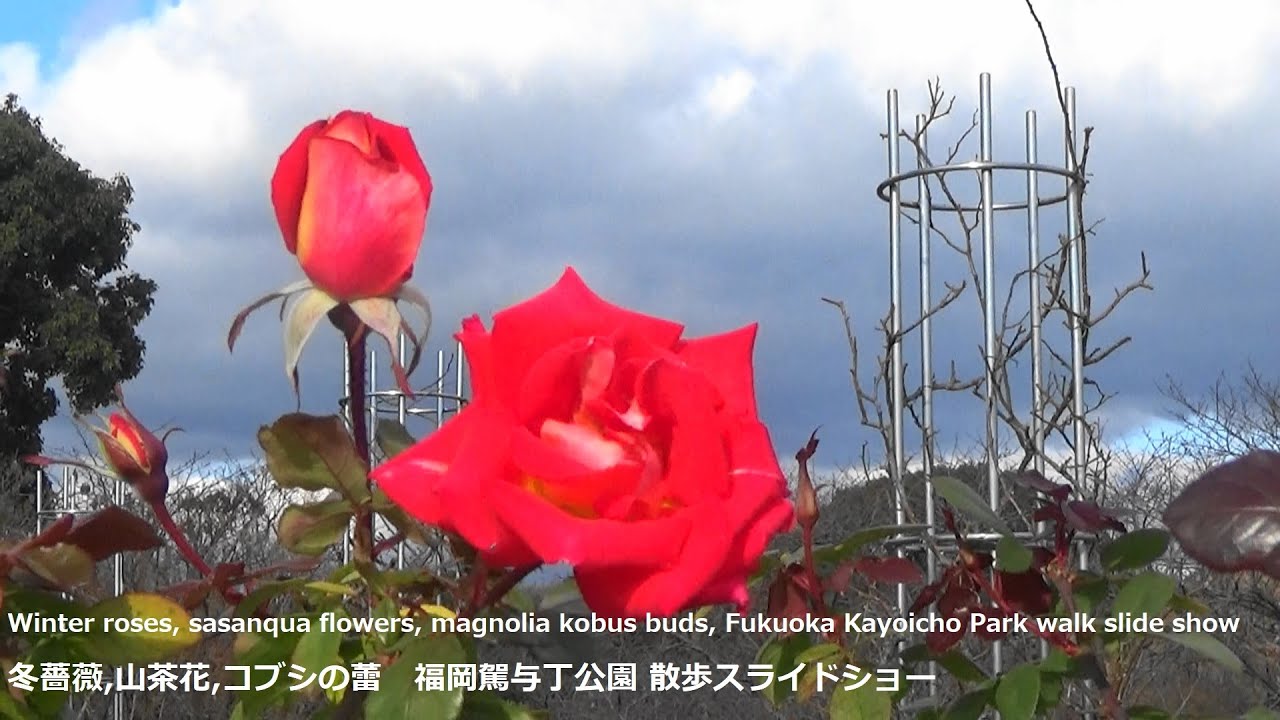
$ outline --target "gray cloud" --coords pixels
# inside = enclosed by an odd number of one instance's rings
[[[320,91],[313,76],[288,89],[289,67],[269,67],[258,80],[239,76],[252,122],[248,135],[228,147],[231,160],[185,175],[140,156],[128,171],[137,186],[136,218],[145,225],[133,266],[160,282],[157,309],[142,328],[149,345],[147,368],[130,389],[131,406],[148,422],[174,421],[190,432],[174,439],[175,454],[219,447],[238,454],[252,449],[255,427],[294,407],[280,364],[279,326],[270,310],[251,319],[235,355],[225,353],[224,332],[237,308],[300,275],[277,237],[266,186],[276,155],[304,122],[337,109],[333,102],[368,108],[411,127],[437,185],[415,282],[432,296],[437,314],[431,348],[444,347],[463,315],[490,313],[545,288],[570,263],[606,298],[680,321],[696,336],[760,321],[757,361],[761,407],[781,455],[789,456],[815,425],[823,425],[825,464],[853,462],[868,434],[857,426],[842,329],[820,296],[842,297],[856,313],[866,353],[874,351],[873,325],[888,307],[886,208],[872,192],[884,175],[883,87],[854,72],[840,53],[818,53],[795,66],[690,32],[663,51],[642,52],[622,71],[577,74],[582,64],[551,65],[523,77],[515,90],[490,74],[476,73],[464,94],[446,83],[361,85],[344,75]],[[1089,212],[1107,218],[1091,248],[1091,276],[1100,302],[1135,273],[1139,250],[1148,252],[1157,292],[1136,296],[1112,321],[1108,336],[1133,335],[1133,343],[1098,370],[1097,379],[1116,395],[1118,433],[1136,418],[1161,410],[1154,383],[1166,373],[1196,388],[1222,372],[1277,355],[1270,312],[1280,295],[1270,277],[1280,249],[1272,240],[1278,219],[1267,181],[1277,142],[1262,113],[1254,111],[1207,130],[1166,114],[1145,116],[1140,95],[1096,101],[1081,87],[1082,123],[1096,125]],[[303,361],[303,409],[333,411],[340,385],[340,348],[335,331],[321,330]],[[751,71],[757,86],[737,111],[715,120],[699,102],[710,78],[737,67]],[[1000,150],[1020,156],[1021,103],[1046,97],[1040,90],[997,84]],[[979,326],[970,307],[939,331],[939,351],[975,368]],[[955,402],[944,417],[959,436],[973,436],[974,414]],[[968,117],[976,77],[947,77],[960,94],[958,123]],[[901,88],[904,118],[919,105],[921,85]],[[1053,106],[1040,104],[1042,134],[1050,139],[1057,124]],[[1000,255],[1002,268],[1020,262],[1021,245],[1011,239]],[[47,426],[51,445],[68,438],[65,419]],[[1273,92],[1253,100],[1260,107],[1275,107]],[[208,154],[193,147],[193,167]]]

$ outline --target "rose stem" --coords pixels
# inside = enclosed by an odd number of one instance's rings
[[[147,501],[152,512],[164,530],[169,536],[183,557],[199,572],[207,579],[213,580],[214,574],[211,568],[187,538],[185,533],[172,517],[164,499]],[[217,588],[224,599],[230,604],[238,604],[244,597],[229,587],[224,587]]]
[[[364,325],[347,306],[340,306],[343,311],[340,325],[345,337],[349,365],[348,408],[356,451],[366,469],[366,485],[368,485],[367,470],[371,465],[366,414],[366,363],[365,342],[367,334]],[[357,508],[354,535],[354,558],[357,563],[370,563],[373,559],[373,515],[365,508]]]

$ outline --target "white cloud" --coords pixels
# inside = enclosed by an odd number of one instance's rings
[[[18,94],[25,103],[39,86],[39,56],[33,47],[24,43],[0,44],[0,95]]]
[[[716,76],[702,97],[702,105],[705,111],[714,121],[722,121],[737,113],[749,100],[755,87],[756,79],[750,72],[742,68],[736,68],[733,70]]]
[[[0,52],[5,85],[40,94],[39,109],[59,135],[91,165],[137,171],[139,165],[163,174],[217,173],[245,160],[247,153],[278,145],[286,129],[349,104],[388,108],[421,97],[473,102],[487,91],[520,94],[532,83],[549,83],[582,93],[600,93],[670,55],[703,58],[706,49],[790,71],[833,57],[877,109],[888,87],[912,90],[940,72],[952,87],[968,88],[982,70],[994,73],[997,88],[1030,87],[1046,98],[1049,74],[1034,26],[1021,2],[920,2],[908,8],[819,0],[803,3],[658,0],[650,3],[530,2],[455,3],[384,0],[364,3],[357,15],[346,2],[190,0],[107,32],[83,46],[67,71],[41,88],[30,48],[10,46]],[[1115,102],[1115,112],[1144,115],[1159,111],[1209,122],[1247,106],[1259,91],[1280,40],[1280,7],[1264,1],[1234,3],[1234,13],[1215,5],[1164,6],[1157,15],[1145,4],[1084,0],[1041,5],[1064,81],[1081,87],[1098,102]],[[757,88],[762,79],[740,67],[717,77],[698,100],[715,116],[733,113]],[[769,76],[785,82],[785,72]]]
[[[203,333],[194,317],[228,318],[241,303],[297,275],[278,241],[266,186],[276,156],[303,124],[348,106],[411,125],[438,184],[418,278],[464,313],[493,310],[549,284],[566,261],[580,265],[601,292],[623,287],[656,312],[669,312],[702,334],[767,311],[788,321],[763,330],[761,347],[781,336],[797,346],[775,351],[777,396],[795,406],[795,393],[807,387],[816,405],[845,390],[843,375],[833,375],[831,392],[791,366],[831,334],[825,309],[815,305],[817,293],[859,292],[864,303],[879,300],[883,211],[861,216],[883,168],[880,140],[885,89],[901,89],[904,114],[919,107],[925,81],[937,75],[959,96],[957,122],[967,119],[980,72],[992,72],[997,116],[1019,125],[1024,106],[1053,113],[1049,71],[1035,26],[1019,0],[935,0],[895,6],[826,0],[793,3],[704,0],[604,3],[586,0],[449,3],[430,0],[370,0],[359,5],[329,0],[187,0],[83,40],[53,75],[41,77],[41,60],[27,44],[0,47],[0,91],[15,89],[75,158],[100,174],[127,173],[136,188],[135,218],[144,226],[130,264],[161,281],[147,377],[163,376],[186,351],[160,335],[162,327]],[[1104,179],[1140,195],[1152,184],[1213,187],[1216,178],[1180,168],[1150,179],[1176,163],[1148,147],[1170,136],[1187,148],[1205,128],[1224,135],[1245,115],[1260,129],[1277,95],[1266,80],[1280,48],[1280,4],[1241,0],[1201,6],[1075,0],[1039,3],[1065,83],[1079,87],[1083,122],[1102,124],[1097,167],[1140,146],[1148,153]],[[1120,222],[1152,210],[1144,200],[1114,212]],[[257,371],[240,351],[217,370]],[[1165,197],[1174,211],[1197,204],[1193,197]],[[275,333],[264,315],[247,332]],[[849,408],[802,410],[830,419]],[[457,316],[440,313],[441,337]],[[1241,167],[1224,154],[1217,165]]]

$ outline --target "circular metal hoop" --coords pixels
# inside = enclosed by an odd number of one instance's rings
[[[1078,173],[1074,173],[1064,168],[1039,163],[979,161],[968,162],[916,169],[895,175],[881,182],[876,189],[877,197],[886,202],[890,201],[889,188],[905,181],[925,176],[934,176],[941,177],[949,173],[959,171],[1002,170],[1029,171],[1054,175],[1079,183],[1081,179]],[[950,203],[940,204],[930,202],[929,209],[937,211],[979,212],[984,209],[980,206],[955,205]],[[993,211],[1028,209],[1028,202],[1024,200],[1019,202],[995,203],[992,207]],[[1061,203],[1067,199],[1068,193],[1037,198],[1037,205],[1042,207]],[[920,209],[920,201],[899,200],[902,208]]]

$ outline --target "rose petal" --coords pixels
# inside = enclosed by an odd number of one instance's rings
[[[487,497],[506,484],[504,456],[508,423],[503,423],[500,414],[480,405],[472,404],[428,437],[373,470],[370,476],[395,503],[422,521],[459,534],[480,551],[490,556],[516,560],[505,564],[523,564],[532,558],[526,547],[505,527],[500,524]]]
[[[411,174],[417,181],[427,206],[429,207],[433,188],[433,183],[420,154],[407,128],[386,122],[370,115],[368,122],[381,154],[393,160]]]
[[[329,121],[323,133],[324,137],[345,141],[357,148],[364,156],[376,157],[374,140],[371,134],[370,122],[371,114],[345,110],[336,115]]]
[[[670,444],[667,450],[667,474],[662,483],[663,490],[678,503],[686,505],[700,504],[709,498],[717,498],[727,494],[730,488],[729,471],[719,413],[720,401],[719,394],[702,373],[668,361],[660,361],[651,366],[646,375],[641,405],[651,413],[670,422]]]
[[[425,225],[426,204],[411,173],[387,161],[368,159],[346,141],[317,137],[309,143],[307,185],[298,222],[297,256],[304,270],[315,285],[341,301],[388,294],[402,283],[417,254]]]
[[[518,395],[517,416],[522,424],[526,424],[535,431],[543,419],[570,420],[580,401],[583,378],[590,361],[593,345],[597,344],[593,338],[576,338],[559,345],[549,348],[530,364]],[[611,370],[613,355],[609,352]]]
[[[753,324],[731,332],[683,341],[677,344],[675,351],[679,357],[691,366],[699,369],[715,384],[724,400],[726,412],[738,414],[753,418],[757,416],[757,410],[754,386],[753,352],[758,326]]]
[[[553,287],[526,301],[495,314],[493,326],[494,355],[501,367],[495,370],[500,402],[510,407],[517,407],[520,393],[530,368],[546,351],[577,338],[616,335],[623,332],[630,333],[663,347],[673,346],[684,328],[679,324],[621,308],[605,301],[590,290],[573,269],[569,268]]]
[[[660,566],[674,563],[681,552],[693,520],[686,515],[630,522],[602,519],[587,519],[575,516],[525,488],[512,484],[507,489],[488,498],[501,521],[523,540],[526,545],[546,563],[564,562],[584,566],[634,565]]]
[[[281,155],[271,181],[271,199],[286,246],[290,253],[296,253],[298,219],[306,187],[309,141],[320,134],[327,122],[323,120],[317,120],[304,128]]]
[[[689,606],[692,600],[715,576],[726,554],[730,525],[723,516],[713,513],[698,518],[684,542],[675,563],[655,568],[631,568],[618,565],[596,569],[585,563],[575,566],[575,576],[584,600],[597,614],[615,617],[639,617],[647,613],[659,616],[671,616]],[[673,542],[670,538],[662,541],[669,545]]]
[[[473,402],[480,403],[488,401],[494,385],[491,335],[487,331],[477,315],[472,315],[462,321],[460,332],[454,336],[462,345],[467,361],[467,368],[470,372],[470,386]]]

